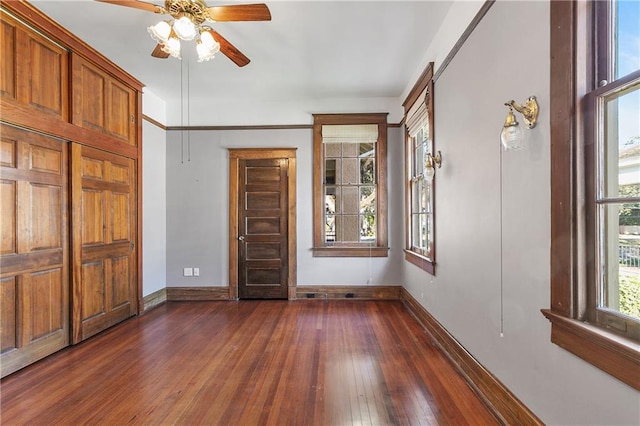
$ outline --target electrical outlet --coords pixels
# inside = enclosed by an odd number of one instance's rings
[[[183,276],[188,277],[193,276],[193,268],[184,268],[183,271]]]
[[[200,276],[200,272],[198,267],[194,267],[193,270],[193,276],[198,277]]]

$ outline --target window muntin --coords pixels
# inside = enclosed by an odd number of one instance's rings
[[[386,114],[315,114],[314,120],[314,256],[387,256],[386,167],[386,139],[387,131]]]
[[[433,180],[428,178],[425,172],[425,166],[427,155],[433,153],[432,141],[429,137],[428,121],[419,129],[415,135],[409,135],[412,157],[411,173],[408,177],[409,194],[410,198],[409,205],[411,209],[410,214],[410,222],[411,230],[409,234],[410,238],[407,246],[410,250],[428,258],[432,258],[434,236],[433,231],[432,190]]]
[[[324,143],[325,155],[324,185],[325,189],[325,243],[375,243],[376,235],[376,176],[375,171],[376,145],[374,141],[365,143],[350,143],[330,142]]]

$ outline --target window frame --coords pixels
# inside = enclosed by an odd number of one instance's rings
[[[590,185],[585,164],[589,165],[589,148],[586,128],[580,124],[588,120],[585,96],[595,89],[595,64],[591,58],[595,57],[595,33],[592,29],[595,18],[593,2],[586,0],[572,2],[554,1],[550,2],[550,38],[551,60],[550,73],[551,185],[551,220],[550,277],[551,307],[541,311],[551,323],[551,341],[632,387],[640,391],[640,343],[598,326],[589,320],[588,306],[592,298],[589,294],[596,285],[591,275],[585,273],[593,262],[593,256],[589,254],[589,245],[593,248],[590,233],[586,231],[594,219],[585,205],[584,197]]]
[[[387,257],[389,249],[388,245],[387,202],[387,119],[388,113],[357,113],[355,114],[313,114],[314,121],[313,128],[313,246],[312,251],[314,257]],[[327,244],[324,237],[324,216],[325,208],[323,179],[325,163],[322,135],[322,125],[355,125],[357,124],[376,124],[378,128],[378,139],[376,143],[376,158],[375,163],[376,185],[376,244],[365,242],[335,243]]]
[[[422,269],[431,275],[435,275],[436,257],[436,211],[435,207],[436,177],[430,182],[431,190],[431,195],[430,199],[432,216],[432,239],[429,243],[430,247],[429,253],[423,253],[412,246],[411,239],[413,234],[412,207],[412,189],[411,180],[413,174],[412,170],[415,159],[413,155],[413,143],[407,127],[407,114],[416,103],[422,101],[421,94],[426,90],[428,95],[424,100],[427,105],[431,148],[432,152],[437,152],[435,148],[434,113],[434,63],[430,62],[409,93],[403,104],[404,110],[405,164],[404,168],[405,190],[405,215],[404,219],[405,227],[405,260]]]

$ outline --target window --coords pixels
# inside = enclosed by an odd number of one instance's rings
[[[600,1],[594,2],[551,2],[551,211],[551,308],[543,312],[552,323],[552,341],[640,391],[640,255],[640,54],[637,42],[639,35],[640,4],[633,2]]]
[[[405,171],[406,215],[405,220],[406,236],[405,259],[434,275],[435,271],[434,192],[434,174],[428,174],[425,166],[428,156],[434,154],[433,131],[433,66],[431,62],[412,90],[404,104],[405,110],[404,118],[406,130],[405,155]]]
[[[586,164],[587,176],[592,185],[587,186],[587,196],[590,203],[587,207],[587,216],[594,219],[595,223],[586,222],[589,230],[595,228],[595,237],[588,240],[588,252],[595,254],[588,271],[592,278],[588,281],[595,282],[595,290],[589,293],[589,318],[592,322],[615,331],[620,334],[640,340],[640,48],[637,43],[640,38],[640,3],[624,1],[620,2],[597,2],[595,8],[598,41],[610,40],[595,47],[595,63],[597,87],[585,97],[587,146],[594,154],[589,156]]]
[[[387,129],[386,114],[315,114],[314,122],[314,256],[371,257],[383,257],[388,255],[387,238],[386,150]]]

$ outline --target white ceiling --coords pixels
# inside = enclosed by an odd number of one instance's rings
[[[185,113],[190,125],[273,124],[310,124],[310,112],[367,112],[348,110],[369,104],[372,110],[379,111],[390,103],[399,105],[413,77],[426,63],[424,55],[453,1],[266,1],[272,15],[272,22],[234,22],[216,23],[212,26],[252,61],[241,69],[220,53],[210,62],[198,63],[195,58],[195,42],[183,43],[183,60],[154,58],[149,55],[156,45],[145,29],[160,20],[160,15],[131,8],[85,0],[70,1],[34,0],[33,4],[139,80],[153,93],[167,102],[167,125],[185,124]],[[286,113],[287,108],[310,109],[303,117]],[[207,5],[256,3],[262,0],[212,2]],[[157,4],[163,4],[163,0],[152,0]]]

